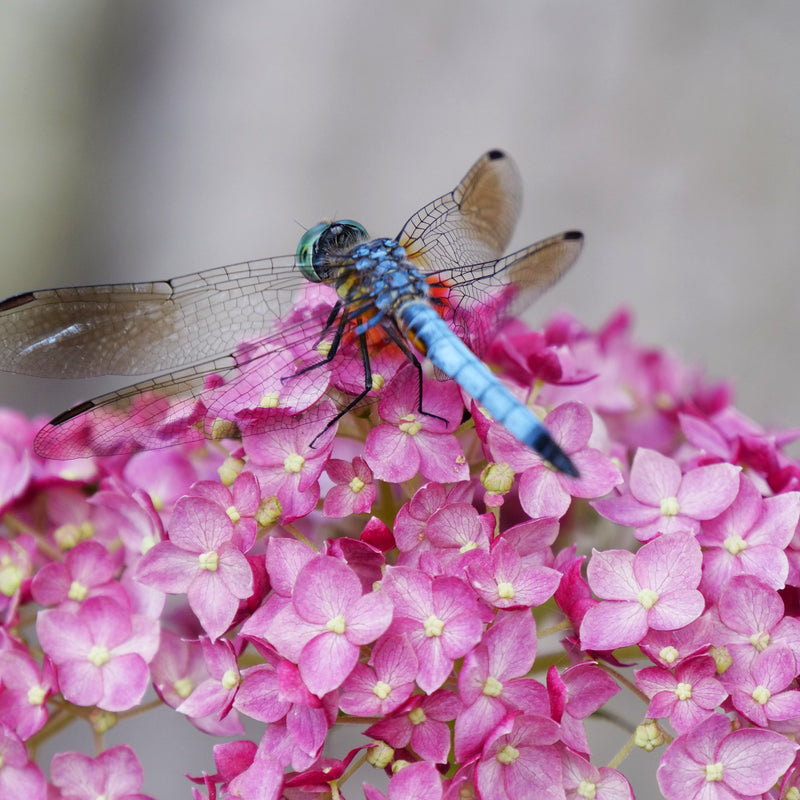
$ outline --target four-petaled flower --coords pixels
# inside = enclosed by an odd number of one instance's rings
[[[613,550],[602,552],[594,550],[587,571],[590,587],[604,601],[586,611],[580,629],[580,639],[584,649],[605,651],[634,644],[641,640],[649,629],[670,630],[682,627],[699,617],[705,606],[703,595],[697,590],[701,575],[702,553],[694,537],[687,534],[674,534],[660,537],[643,546],[635,555],[629,551]]]
[[[649,541],[660,533],[666,534],[681,531],[697,534],[700,529],[700,522],[717,516],[733,502],[739,489],[739,468],[731,464],[712,464],[691,469],[683,474],[680,466],[672,459],[654,450],[639,448],[634,456],[629,481],[629,493],[593,501],[592,505],[599,513],[617,523],[634,527],[638,540]]]

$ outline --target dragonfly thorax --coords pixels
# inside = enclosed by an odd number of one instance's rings
[[[333,282],[343,303],[350,308],[370,305],[382,315],[391,315],[403,304],[408,301],[428,298],[430,286],[425,277],[408,259],[406,251],[395,239],[378,239],[367,243],[363,243],[352,249],[340,268],[340,273]]]

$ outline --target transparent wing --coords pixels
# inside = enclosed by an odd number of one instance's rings
[[[297,375],[303,364],[318,363],[319,355],[310,350],[302,357],[297,350],[275,350],[276,336],[248,343],[231,354],[172,371],[81,403],[56,417],[37,434],[34,447],[39,455],[61,459],[132,452],[141,449],[155,449],[180,443],[239,436],[243,422],[251,433],[276,425],[273,418],[263,414],[301,415],[325,395],[335,401],[330,405],[332,418],[337,403],[344,404],[343,394],[329,385],[330,368],[321,367]],[[317,318],[306,317],[305,326],[316,331],[317,339],[325,318],[324,312]],[[307,344],[313,340],[311,332],[300,338]],[[311,436],[321,432],[323,424]]]
[[[480,355],[486,350],[497,330],[498,324],[510,315],[520,313],[531,305],[570,268],[579,255],[583,245],[583,235],[577,231],[567,231],[534,244],[494,261],[466,266],[452,266],[438,271],[437,276],[446,288],[443,298],[444,316],[456,334],[466,342],[474,352]]]
[[[434,273],[458,265],[465,266],[487,262],[499,258],[508,246],[519,216],[522,196],[521,178],[511,158],[501,150],[493,150],[482,156],[453,191],[438,198],[417,211],[405,224],[398,237],[399,242],[406,250],[409,257],[421,271]]]
[[[307,282],[295,266],[294,255],[230,265],[164,281],[52,289],[21,294],[0,303],[0,370],[47,377],[84,377],[100,375],[134,375],[158,372],[209,359],[232,350],[242,341],[265,336],[277,320],[290,312]],[[291,344],[292,330],[284,329],[277,344]]]

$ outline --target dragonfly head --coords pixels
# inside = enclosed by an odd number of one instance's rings
[[[324,222],[312,227],[303,234],[297,248],[297,264],[305,278],[314,282],[320,282],[329,278],[326,267],[361,243],[368,240],[369,236],[365,228],[359,223],[352,220],[339,220],[331,222]]]

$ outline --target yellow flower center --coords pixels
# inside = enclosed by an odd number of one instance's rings
[[[342,635],[346,629],[346,620],[343,615],[339,615],[331,619],[326,624],[327,631]]]
[[[94,665],[98,667],[102,666],[110,660],[110,654],[107,648],[102,646],[94,645],[87,655],[87,659]]]
[[[679,503],[676,497],[668,497],[662,499],[660,505],[661,515],[669,517],[678,515],[680,511]]]
[[[592,800],[596,797],[597,787],[595,783],[585,780],[581,780],[577,788],[576,793],[578,797],[585,798],[588,800]]]
[[[748,547],[747,543],[740,535],[735,535],[726,538],[723,543],[724,548],[732,555],[737,556]]]
[[[381,680],[377,681],[372,690],[375,695],[381,700],[385,700],[389,696],[391,692],[391,686]]]
[[[78,581],[73,581],[68,591],[68,598],[77,602],[82,602],[86,597],[88,593],[88,588]]]
[[[507,744],[498,752],[496,757],[499,762],[505,765],[510,765],[515,762],[519,755],[519,751],[511,745]]]
[[[432,614],[428,619],[425,620],[424,627],[426,637],[442,636],[444,626],[444,622]]]
[[[209,551],[199,555],[198,559],[201,569],[214,572],[218,569],[219,561],[219,557],[217,551]]]
[[[296,453],[288,455],[284,462],[284,468],[287,473],[299,473],[304,466],[305,460],[302,456]]]
[[[692,694],[692,688],[691,684],[682,682],[677,684],[675,690],[675,694],[679,700],[687,700],[691,698]]]
[[[421,423],[417,421],[415,415],[409,414],[402,418],[398,428],[405,433],[412,436],[416,435],[421,429]]]
[[[650,589],[642,589],[637,596],[637,599],[644,609],[648,610],[655,605],[659,598],[658,594],[654,591]]]

